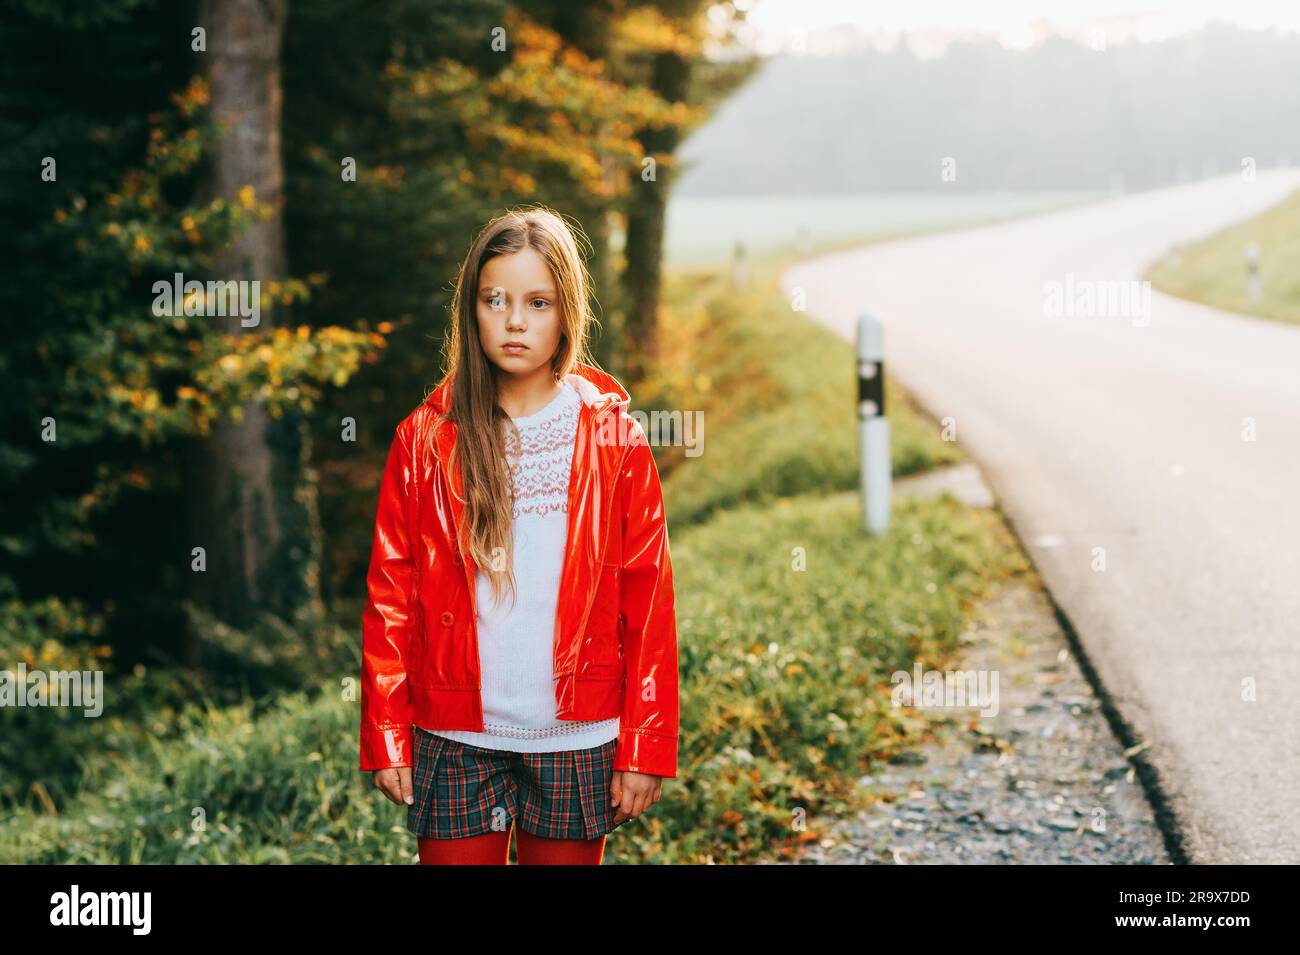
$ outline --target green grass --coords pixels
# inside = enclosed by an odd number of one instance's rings
[[[925,720],[890,706],[890,674],[920,661],[937,668],[953,657],[970,605],[995,578],[1018,572],[1016,547],[992,513],[967,508],[948,496],[934,500],[899,499],[888,533],[874,539],[859,530],[857,495],[850,493],[814,494],[729,510],[675,537],[673,548],[679,598],[679,638],[682,673],[682,782],[670,782],[648,825],[610,842],[620,859],[737,862],[776,857],[806,836],[794,827],[795,814],[841,816],[854,807],[853,781],[925,733]]]
[[[665,304],[672,341],[685,343],[664,362],[665,372],[633,394],[640,406],[706,410],[705,454],[689,459],[673,448],[660,450],[671,525],[681,664],[681,743],[679,770],[652,811],[608,840],[608,862],[745,862],[777,858],[815,833],[795,825],[798,818],[846,814],[861,797],[854,780],[927,734],[929,716],[891,707],[889,675],[916,662],[941,668],[955,659],[970,608],[995,580],[1028,571],[1022,555],[996,513],[967,507],[951,497],[896,500],[889,532],[875,538],[863,532],[857,491],[853,364],[849,346],[787,307],[770,283],[737,297],[704,273],[675,275]],[[82,792],[54,814],[23,806],[0,824],[0,862],[413,862],[415,843],[404,827],[405,810],[380,796],[357,766],[357,703],[343,698],[339,682],[321,678],[320,689],[289,693],[253,706],[189,708],[167,713],[165,740],[124,733],[118,749],[89,751]],[[959,459],[960,452],[894,390],[890,401],[896,474]]]
[[[608,841],[608,862],[741,862],[775,856],[802,836],[791,823],[796,813],[841,815],[853,806],[852,781],[925,731],[924,719],[890,707],[888,675],[917,661],[942,667],[954,649],[971,603],[994,577],[1017,571],[1016,549],[993,514],[964,507],[951,498],[899,500],[889,533],[874,539],[856,530],[857,498],[851,493],[800,497],[733,509],[678,535],[673,542],[679,610],[682,736],[679,778],[666,782],[663,797],[652,812]],[[77,863],[402,863],[414,861],[414,841],[404,829],[405,811],[379,796],[356,766],[356,708],[334,687],[315,694],[287,693],[258,718],[245,707],[187,711],[171,739],[91,761],[82,796],[58,817],[22,809],[0,827],[0,862]]]
[[[1176,265],[1165,258],[1153,264],[1144,276],[1157,290],[1224,310],[1300,324],[1300,191],[1296,191],[1277,205],[1254,217],[1180,249]],[[1245,249],[1252,241],[1259,246],[1263,291],[1259,303],[1251,304],[1248,293]]]
[[[279,698],[270,711],[254,718],[248,706],[186,711],[178,737],[92,762],[80,799],[60,815],[40,815],[24,808],[4,824],[0,862],[65,863],[338,863],[413,862],[414,844],[409,835],[398,835],[399,809],[370,789],[370,776],[356,771],[356,709],[334,688],[310,700],[301,692]]]

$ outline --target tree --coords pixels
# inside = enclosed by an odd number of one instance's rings
[[[625,296],[628,306],[625,336],[629,344],[627,371],[634,377],[641,377],[658,364],[658,315],[661,298],[662,247],[667,203],[676,170],[675,153],[681,139],[681,130],[674,124],[645,126],[636,133],[644,148],[647,163],[633,182],[627,201]],[[642,48],[651,60],[648,87],[670,104],[686,102],[692,60],[700,51],[699,20],[702,4],[695,0],[673,0],[668,10],[642,11],[647,20]]]
[[[222,419],[192,456],[188,493],[195,545],[207,548],[207,571],[192,575],[197,602],[228,623],[245,626],[267,612],[294,619],[306,611],[319,613],[320,544],[306,429],[296,415],[274,422],[260,401],[248,400],[233,418]],[[283,214],[282,104],[280,59],[287,0],[202,0],[199,20],[207,31],[207,53],[212,117],[222,128],[222,136],[212,149],[202,193],[210,198],[248,193],[270,206],[270,215],[243,231],[213,258],[212,277],[267,284],[284,278],[286,259]],[[261,321],[275,322],[273,311]]]

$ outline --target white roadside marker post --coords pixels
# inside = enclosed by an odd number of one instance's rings
[[[857,334],[859,438],[861,485],[865,529],[871,534],[879,534],[888,529],[891,501],[891,463],[889,423],[884,411],[883,344],[882,323],[873,315],[863,312],[858,321]]]
[[[1248,293],[1251,304],[1258,304],[1262,296],[1262,282],[1259,269],[1260,261],[1260,252],[1258,244],[1250,241],[1246,248],[1246,258]]]

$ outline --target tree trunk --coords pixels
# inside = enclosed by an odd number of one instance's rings
[[[600,332],[592,344],[593,355],[600,365],[620,378],[623,372],[623,344],[621,330],[625,314],[621,297],[620,277],[614,265],[610,245],[609,200],[578,197],[566,210],[578,220],[592,246],[593,258],[587,266],[599,305]],[[568,43],[588,57],[608,62],[610,57],[611,29],[620,5],[611,0],[586,0],[580,3],[569,0],[556,0],[543,13],[539,7],[537,15]],[[599,158],[608,178],[614,177],[613,157],[603,153]]]
[[[628,374],[634,380],[644,377],[658,360],[658,314],[661,298],[662,248],[666,208],[671,186],[671,176],[656,164],[656,182],[634,181],[628,203],[626,249],[626,269],[624,280],[627,321],[624,338]],[[650,86],[654,92],[670,103],[685,100],[690,73],[690,63],[676,52],[662,52],[655,55]],[[645,146],[646,155],[659,159],[673,155],[679,144],[679,134],[675,127],[659,129],[642,129],[637,138]]]
[[[206,548],[207,571],[193,574],[195,602],[234,627],[248,625],[264,612],[299,620],[305,610],[319,611],[319,535],[307,433],[302,422],[291,416],[275,421],[257,403],[248,403],[240,421],[223,419],[191,456],[189,494],[194,545]],[[253,186],[257,202],[271,203],[273,215],[246,228],[214,260],[212,278],[266,283],[284,277],[286,261],[283,215],[280,53],[288,0],[201,0],[199,24],[207,30],[207,62],[213,118],[226,130],[209,157],[203,195],[235,201],[242,187]],[[259,333],[275,321],[271,310],[263,309],[259,325],[244,330],[237,318],[208,318],[228,323],[231,334]],[[190,665],[200,665],[200,642],[192,632],[185,652]]]

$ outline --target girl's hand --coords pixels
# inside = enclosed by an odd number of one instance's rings
[[[373,771],[373,780],[375,787],[379,789],[392,801],[399,804],[413,804],[412,769],[408,766]]]
[[[614,771],[611,787],[611,805],[618,805],[619,809],[615,813],[614,824],[617,825],[629,819],[637,817],[661,798],[662,777],[630,771]]]

